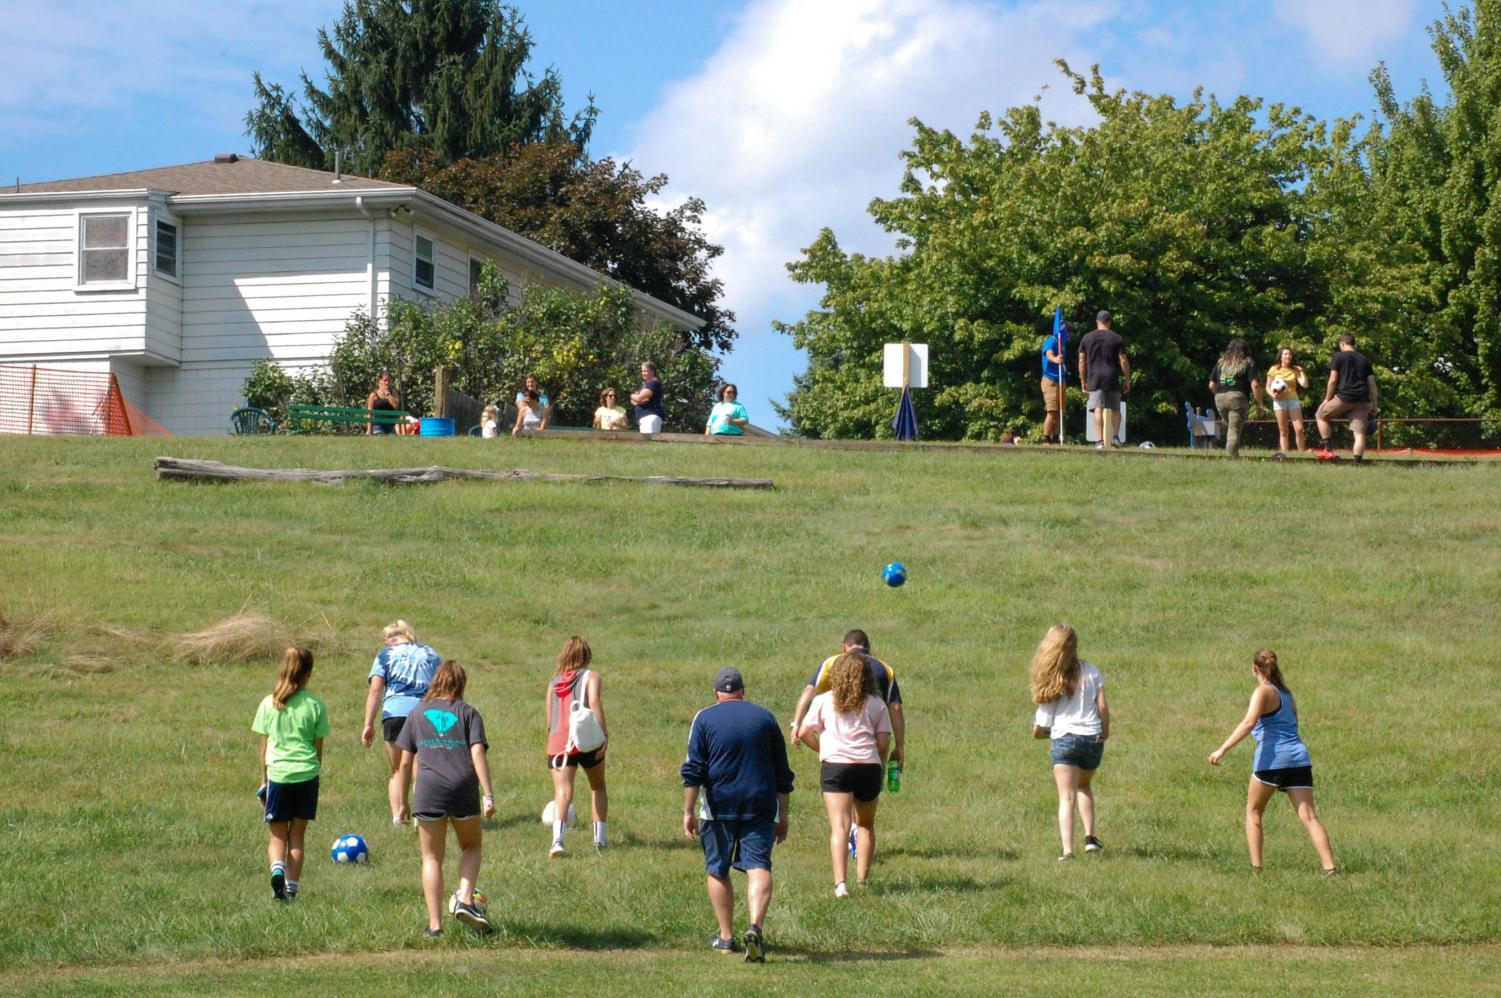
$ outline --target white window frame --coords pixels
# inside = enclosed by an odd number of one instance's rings
[[[180,220],[165,209],[157,208],[152,215],[150,229],[150,250],[151,274],[181,285],[183,245],[183,228]],[[158,249],[157,242],[159,232],[158,227],[159,223],[164,223],[172,226],[176,233],[176,249],[174,259],[175,271],[170,273],[157,268]]]
[[[74,291],[84,293],[124,291],[134,291],[138,289],[138,212],[136,207],[77,211],[74,215],[75,258]],[[85,220],[94,217],[122,217],[126,219],[127,278],[122,281],[98,281],[85,283],[84,252],[84,236],[83,232]]]
[[[434,234],[425,230],[414,228],[412,244],[412,286],[417,292],[435,296],[437,292],[437,272],[439,253],[439,241]],[[432,268],[432,284],[424,285],[418,277],[418,267],[421,260],[418,251],[418,239],[425,239],[429,241],[432,248],[430,261]]]

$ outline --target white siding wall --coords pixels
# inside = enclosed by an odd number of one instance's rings
[[[242,402],[241,389],[256,360],[270,358],[293,369],[322,363],[353,312],[369,303],[369,222],[357,213],[326,214],[215,216],[186,217],[182,229],[182,363],[178,369],[152,370],[148,381],[149,413],[174,434],[215,434],[227,432],[229,413]]]
[[[182,291],[181,279],[185,262],[183,251],[184,220],[166,209],[164,195],[154,193],[144,222],[148,236],[148,245],[143,268],[146,278],[145,340],[148,353],[174,362],[181,360]],[[156,245],[156,223],[158,218],[176,225],[178,230],[178,280],[158,273],[155,268]],[[144,402],[132,396],[132,400],[144,406]]]
[[[414,223],[410,216],[399,216],[391,221],[389,233],[390,246],[388,279],[382,288],[383,299],[394,295],[412,301],[453,300],[466,296],[469,289],[469,259],[471,255],[482,260],[494,260],[509,282],[512,300],[519,300],[520,288],[525,281],[524,270],[516,261],[507,259],[495,249],[486,247],[449,229],[420,220]],[[436,242],[435,288],[433,292],[417,288],[414,282],[414,236],[419,230]]]
[[[136,286],[133,290],[77,291],[75,269],[78,235],[78,208],[31,204],[0,209],[0,360],[7,362],[54,362],[112,353],[142,353],[148,348],[145,326],[147,285],[148,213],[140,201],[90,201],[83,210],[131,212]]]

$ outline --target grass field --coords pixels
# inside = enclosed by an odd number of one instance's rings
[[[1002,451],[851,452],[808,448],[596,445],[538,440],[7,440],[0,484],[0,611],[26,647],[0,660],[4,917],[0,919],[0,990],[259,991],[306,983],[333,993],[385,993],[420,982],[440,990],[787,991],[852,984],[896,992],[1111,988],[1136,991],[1485,992],[1501,975],[1498,739],[1501,467],[1361,468]],[[786,720],[806,677],[848,626],[863,626],[900,675],[910,724],[903,791],[882,803],[874,887],[849,903],[833,900],[815,757],[797,752],[790,842],[778,850],[768,966],[751,968],[699,951],[711,928],[697,847],[680,838],[678,769],[688,726],[720,664],[741,666],[751,695]],[[399,616],[471,671],[470,699],[486,717],[498,800],[481,880],[503,931],[486,943],[457,932],[425,945],[415,835],[388,825],[381,751],[357,745],[364,680],[382,625]],[[268,612],[287,636],[318,643],[313,690],[328,703],[333,724],[302,898],[288,908],[269,901],[251,715],[275,677],[273,661],[178,662],[173,639],[248,608]],[[1046,745],[1030,740],[1025,669],[1038,637],[1056,619],[1070,620],[1107,680],[1115,724],[1097,786],[1105,857],[1060,868]],[[551,793],[542,762],[542,688],[562,639],[577,631],[594,644],[610,717],[611,849],[596,857],[578,833],[565,860],[549,863],[538,813]],[[1285,801],[1268,809],[1266,874],[1250,876],[1240,827],[1250,746],[1212,770],[1205,758],[1245,710],[1251,653],[1267,644],[1278,649],[1316,766],[1318,803],[1345,875],[1329,882]],[[259,466],[372,467],[434,463],[557,471],[773,477],[775,492],[728,492],[626,485],[448,483],[424,487],[165,484],[153,481],[150,459],[159,452]],[[353,870],[326,861],[327,842],[346,830],[367,836],[375,862]],[[900,591],[879,585],[880,565],[900,558],[912,577]]]

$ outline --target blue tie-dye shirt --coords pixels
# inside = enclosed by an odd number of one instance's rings
[[[382,718],[406,717],[423,698],[441,661],[440,656],[430,647],[416,642],[404,642],[383,648],[375,659],[368,678],[381,677],[385,684]]]

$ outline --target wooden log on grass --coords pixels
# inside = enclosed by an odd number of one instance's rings
[[[254,481],[308,482],[333,486],[350,480],[374,480],[393,485],[429,483],[447,480],[609,482],[743,489],[769,489],[775,486],[771,479],[714,478],[702,477],[593,475],[539,472],[522,469],[493,470],[435,467],[358,470],[270,469],[231,466],[216,461],[183,459],[163,456],[155,459],[155,470],[159,480],[219,483]]]

